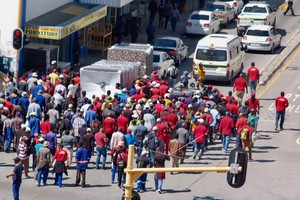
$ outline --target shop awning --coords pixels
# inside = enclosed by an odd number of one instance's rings
[[[34,37],[38,38],[47,39],[59,40],[87,26],[99,20],[107,15],[107,5],[82,5],[74,3],[69,3],[36,18],[26,22],[25,27],[25,35],[28,37]]]

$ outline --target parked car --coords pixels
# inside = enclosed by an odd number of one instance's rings
[[[159,77],[160,78],[161,76],[166,74],[167,70],[174,62],[174,61],[166,52],[160,51],[153,51],[153,71],[156,70]]]
[[[237,33],[240,37],[245,32],[246,32],[247,28],[253,25],[271,25],[275,27],[276,23],[276,12],[272,10],[271,6],[265,2],[260,2],[259,1],[255,2],[247,3],[244,7],[240,15],[238,16],[237,21]]]
[[[234,10],[235,12],[235,16],[236,18],[238,14],[242,11],[244,4],[243,0],[217,0],[219,1],[228,3]]]
[[[186,24],[186,33],[189,34],[197,34],[206,35],[219,32],[220,28],[220,22],[214,13],[210,11],[194,11],[189,17]]]
[[[281,39],[282,37],[280,33],[276,31],[276,30],[273,26],[265,25],[254,25],[250,27],[249,27],[246,32],[242,40],[242,43],[246,51],[249,50],[266,51],[270,51],[270,53],[273,53],[275,48],[280,47],[281,43]]]
[[[185,44],[183,42],[180,38],[172,37],[163,37],[156,39],[156,40],[154,44],[154,50],[160,51],[164,51],[165,52],[174,60],[176,65],[179,66],[180,66],[182,61],[188,58],[188,46]]]
[[[233,8],[227,3],[225,2],[221,2],[217,1],[215,2],[211,2],[207,3],[206,8],[205,10],[213,12],[220,22],[223,25],[227,26],[229,22],[233,21],[235,18],[235,12]]]

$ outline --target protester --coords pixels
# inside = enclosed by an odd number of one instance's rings
[[[37,181],[36,185],[39,187],[42,183],[43,186],[47,185],[47,184],[49,169],[51,163],[50,159],[51,157],[51,153],[49,147],[48,149],[49,143],[50,142],[46,141],[43,143],[43,147],[38,150],[37,157],[37,164],[36,171],[38,172],[37,177]],[[41,184],[41,181],[42,176],[43,174],[43,180]]]
[[[147,157],[148,153],[148,152],[144,150],[140,153],[142,154],[136,159],[137,168],[147,168],[149,166],[150,162],[149,158]],[[146,191],[146,186],[147,177],[147,173],[143,173],[137,180],[137,191],[141,193]]]
[[[15,166],[14,165],[13,173],[11,174],[6,175],[6,178],[12,177],[13,182],[12,184],[13,196],[14,200],[19,200],[19,194],[20,188],[22,181],[22,173],[24,169],[23,164],[22,166],[21,159],[19,157],[15,157],[17,158],[14,158],[14,162]]]
[[[282,91],[280,94],[280,96],[276,98],[275,102],[276,110],[275,127],[275,131],[279,130],[278,129],[278,123],[280,118],[280,124],[279,122],[280,130],[283,130],[283,128],[285,117],[286,108],[289,106],[289,102],[288,102],[287,98],[283,97],[285,96],[285,93]]]
[[[153,164],[155,168],[164,168],[165,166],[165,162],[166,160],[170,160],[170,157],[168,155],[164,154],[162,154],[160,149],[158,146],[156,149],[156,153],[153,159]],[[162,194],[162,189],[163,181],[165,178],[165,172],[155,172],[154,175],[155,187],[155,191],[161,194]]]
[[[65,164],[66,159],[67,161],[68,156],[67,152],[63,149],[63,144],[61,143],[59,144],[58,145],[58,149],[55,153],[54,158],[56,160],[53,171],[55,174],[55,180],[54,185],[56,185],[60,187],[62,187],[63,174],[64,172],[67,176],[68,175],[67,170]]]
[[[75,157],[77,165],[76,168],[77,169],[76,174],[76,181],[75,186],[79,186],[81,182],[81,187],[85,187],[86,185],[86,169],[88,168],[88,164],[90,159],[90,154],[86,148],[83,148],[81,143],[78,143],[78,147],[79,147],[76,152],[76,156]]]

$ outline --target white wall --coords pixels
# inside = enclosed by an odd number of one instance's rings
[[[65,4],[70,2],[74,2],[71,0],[27,0],[26,13],[26,21],[28,21],[39,16],[44,14]],[[0,0],[2,1],[4,0]]]
[[[0,56],[3,56],[15,58],[16,54],[16,51],[14,50],[12,46],[13,30],[18,27],[18,18],[19,10],[18,12],[19,4],[19,0],[7,0],[5,4],[1,4],[0,21]],[[3,1],[5,0],[0,0]]]

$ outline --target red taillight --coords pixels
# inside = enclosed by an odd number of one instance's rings
[[[202,25],[205,27],[209,27],[210,25],[206,23],[207,24]]]
[[[269,37],[265,40],[271,42],[272,40],[273,39]]]
[[[240,24],[240,18],[237,18],[237,24]]]
[[[243,39],[246,40],[247,40],[247,36],[244,36]]]
[[[227,64],[226,69],[227,72],[231,71],[230,70],[230,64]]]
[[[191,22],[187,22],[186,25],[187,26],[192,26],[192,23]]]
[[[235,7],[237,7],[237,2],[234,2],[233,5]]]
[[[268,20],[266,17],[264,20],[264,24],[267,24]]]
[[[171,51],[170,54],[170,56],[176,56],[177,52],[175,51]]]

